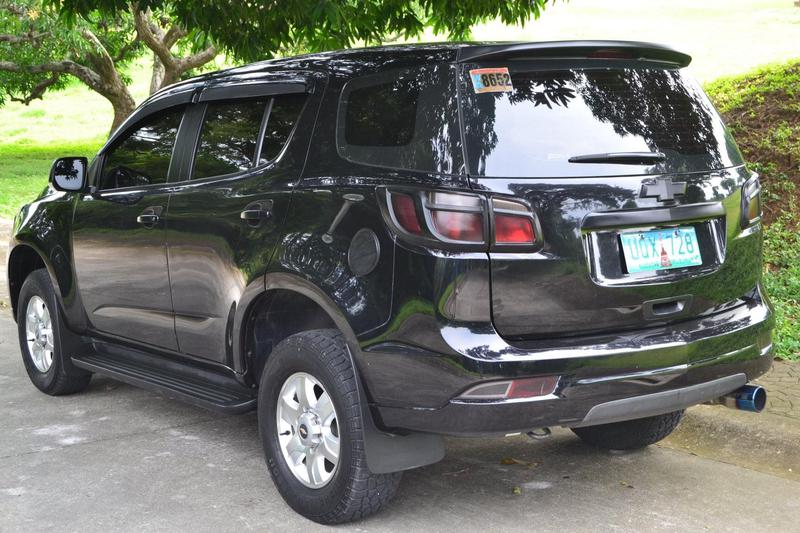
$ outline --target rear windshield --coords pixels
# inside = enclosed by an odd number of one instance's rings
[[[742,161],[739,151],[710,102],[697,84],[678,70],[654,66],[650,68],[624,68],[582,67],[559,70],[536,68],[529,65],[472,65],[464,65],[461,79],[463,113],[468,169],[471,175],[494,177],[610,176],[701,171],[739,165]],[[654,164],[569,163],[569,159],[576,156],[618,152],[662,152],[666,157],[665,162]],[[508,67],[511,84],[504,78],[484,80],[494,87],[487,89],[470,75],[481,68],[480,73],[501,73]]]

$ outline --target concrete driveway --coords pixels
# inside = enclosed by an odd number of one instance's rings
[[[311,531],[325,529],[296,515],[282,501],[265,471],[253,414],[236,417],[219,416],[104,378],[95,378],[87,393],[55,399],[41,394],[29,383],[20,359],[14,323],[4,315],[0,326],[0,531],[244,531]],[[447,458],[439,464],[406,473],[399,494],[387,512],[341,529],[363,531],[652,531],[656,530],[765,531],[797,531],[800,518],[800,482],[656,446],[634,453],[606,453],[585,446],[567,430],[557,429],[549,440],[535,442],[523,437],[498,440],[449,440]]]

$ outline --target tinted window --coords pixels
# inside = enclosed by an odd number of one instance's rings
[[[346,86],[342,97],[338,128],[338,148],[342,156],[353,161],[373,165],[438,173],[454,173],[460,171],[460,136],[458,132],[457,102],[452,67],[445,65],[427,65],[415,69],[396,71],[355,79]]]
[[[268,119],[262,146],[260,163],[265,163],[276,158],[287,141],[299,116],[306,98],[306,94],[292,94],[275,97]]]
[[[255,155],[258,137],[265,110],[270,99],[266,98],[236,100],[231,102],[213,102],[208,104],[200,136],[200,140],[194,166],[194,178],[217,176],[243,171],[254,166]]]
[[[476,93],[467,71],[484,65],[468,65],[462,78],[465,129],[469,171],[476,175],[505,177],[630,175],[651,173],[700,171],[741,164],[741,156],[713,107],[698,85],[678,70],[665,68],[579,68],[564,70],[539,70],[521,65],[510,66],[513,91]],[[613,152],[663,152],[667,159],[662,163],[651,165],[634,165],[583,163],[571,163],[567,160],[573,156]]]
[[[104,169],[99,185],[99,189],[109,189],[165,183],[167,179],[170,161],[178,129],[183,113],[183,108],[157,114],[146,119],[105,155]]]

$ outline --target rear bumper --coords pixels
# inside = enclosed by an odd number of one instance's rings
[[[494,331],[456,327],[440,329],[442,338],[451,351],[448,355],[409,347],[405,352],[396,343],[384,346],[379,358],[366,353],[362,360],[367,362],[366,378],[385,375],[391,369],[398,387],[405,391],[406,402],[391,401],[400,394],[390,390],[388,403],[377,401],[371,406],[379,424],[390,430],[408,430],[466,436],[514,433],[547,426],[577,427],[651,416],[685,408],[726,394],[767,371],[771,367],[773,315],[769,305],[759,294],[746,304],[691,321],[606,338],[572,339],[550,344],[539,342],[526,346],[510,346]],[[557,374],[560,378],[555,394],[531,400],[468,402],[455,399],[463,390],[477,383],[494,379]],[[444,397],[439,405],[425,404]]]

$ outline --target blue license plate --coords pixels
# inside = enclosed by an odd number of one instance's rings
[[[636,232],[625,232],[619,234],[628,273],[634,273],[687,267],[701,265],[702,259],[695,229],[691,227],[679,227],[675,228]]]

